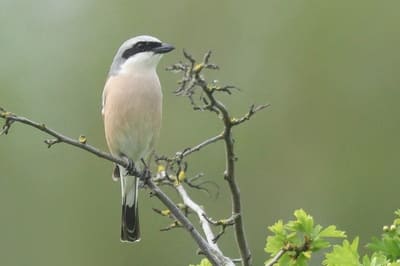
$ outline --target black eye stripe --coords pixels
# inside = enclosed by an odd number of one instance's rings
[[[125,50],[123,54],[122,53],[122,58],[126,59],[134,55],[135,54],[142,52],[150,51],[157,47],[160,47],[162,44],[158,42],[144,41],[140,41],[142,42],[138,42],[130,48]]]

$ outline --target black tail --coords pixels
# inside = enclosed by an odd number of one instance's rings
[[[131,206],[127,206],[126,201],[124,197],[122,207],[121,231],[121,241],[128,242],[136,242],[140,240],[140,232],[139,223],[138,206],[137,201]]]

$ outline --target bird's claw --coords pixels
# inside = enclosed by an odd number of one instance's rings
[[[144,170],[142,172],[139,177],[144,183],[149,179],[151,178],[151,174],[150,170],[146,167],[144,167]]]
[[[131,159],[127,158],[128,162],[128,167],[126,169],[128,173],[128,175],[133,176],[137,176],[138,174],[138,172],[137,171],[134,163]]]

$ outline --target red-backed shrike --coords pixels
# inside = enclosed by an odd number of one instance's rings
[[[113,60],[104,89],[102,99],[102,112],[104,123],[106,140],[111,154],[118,157],[132,160],[138,168],[141,159],[148,161],[154,150],[155,143],[158,137],[161,124],[162,106],[162,92],[156,68],[163,54],[172,51],[174,47],[150,36],[137,36],[124,42],[118,50]],[[116,164],[113,174],[113,178],[121,181],[122,204],[121,241],[132,242],[140,240],[140,234],[138,214],[138,184],[137,177],[128,175],[128,170]]]

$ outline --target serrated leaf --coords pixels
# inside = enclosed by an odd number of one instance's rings
[[[313,239],[319,236],[322,229],[322,226],[320,225],[316,225],[313,229],[311,236],[312,239],[313,237]]]
[[[341,238],[345,238],[346,236],[345,232],[343,231],[337,230],[335,225],[331,225],[322,230],[319,234],[320,237],[326,237]]]
[[[274,225],[268,227],[268,228],[271,232],[275,233],[275,235],[267,237],[267,243],[266,241],[265,251],[268,253],[275,254],[280,250],[283,248],[287,241],[286,231],[282,220],[277,221]]]
[[[289,248],[289,249],[276,265],[278,266],[289,265],[295,266],[307,264],[313,253],[322,249],[330,247],[330,243],[326,238],[335,237],[346,237],[345,232],[336,229],[336,226],[332,225],[324,228],[320,225],[314,225],[314,221],[313,217],[307,214],[302,208],[294,212],[295,219],[285,224],[280,220],[272,226],[267,228],[276,235],[268,236],[265,251],[271,255],[271,258],[284,248]],[[300,249],[304,251],[299,253],[298,253]]]
[[[311,248],[313,252],[314,250],[314,252],[319,250],[322,249],[330,247],[330,243],[327,241],[323,239],[318,239],[313,241],[312,240],[312,244]]]
[[[308,262],[309,260],[305,255],[304,253],[306,252],[304,252],[296,259],[295,264],[292,265],[299,266],[308,266]]]
[[[273,254],[275,254],[281,250],[284,246],[286,244],[285,237],[280,235],[276,235],[274,236],[268,236],[267,238],[267,242],[264,250],[268,253]]]
[[[294,228],[299,231],[306,233],[307,235],[311,236],[313,230],[314,224],[313,218],[309,215],[302,209],[301,209],[294,211],[294,215],[297,219],[294,224],[295,225]]]
[[[372,266],[371,263],[371,262],[370,258],[366,255],[365,255],[362,260],[362,265],[365,266]]]
[[[268,227],[268,229],[272,232],[276,234],[285,234],[284,225],[282,220],[280,220],[273,225]]]
[[[357,236],[353,241],[351,244],[347,239],[343,241],[342,245],[335,245],[333,248],[332,252],[326,254],[325,256],[325,260],[323,261],[323,265],[332,266],[360,266],[359,261],[358,246],[359,240]]]
[[[367,245],[367,246],[370,250],[384,254],[387,258],[393,261],[394,261],[400,258],[400,238],[396,235],[391,232],[383,234],[381,239],[373,238],[372,242],[368,244]]]
[[[279,264],[276,265],[283,266],[288,266],[292,265],[291,263],[292,261],[289,255],[287,254],[286,254],[282,256],[279,261]]]
[[[386,257],[382,254],[375,253],[371,256],[371,260],[366,254],[363,258],[363,266],[387,266],[389,262]],[[392,263],[391,265],[393,265]]]

